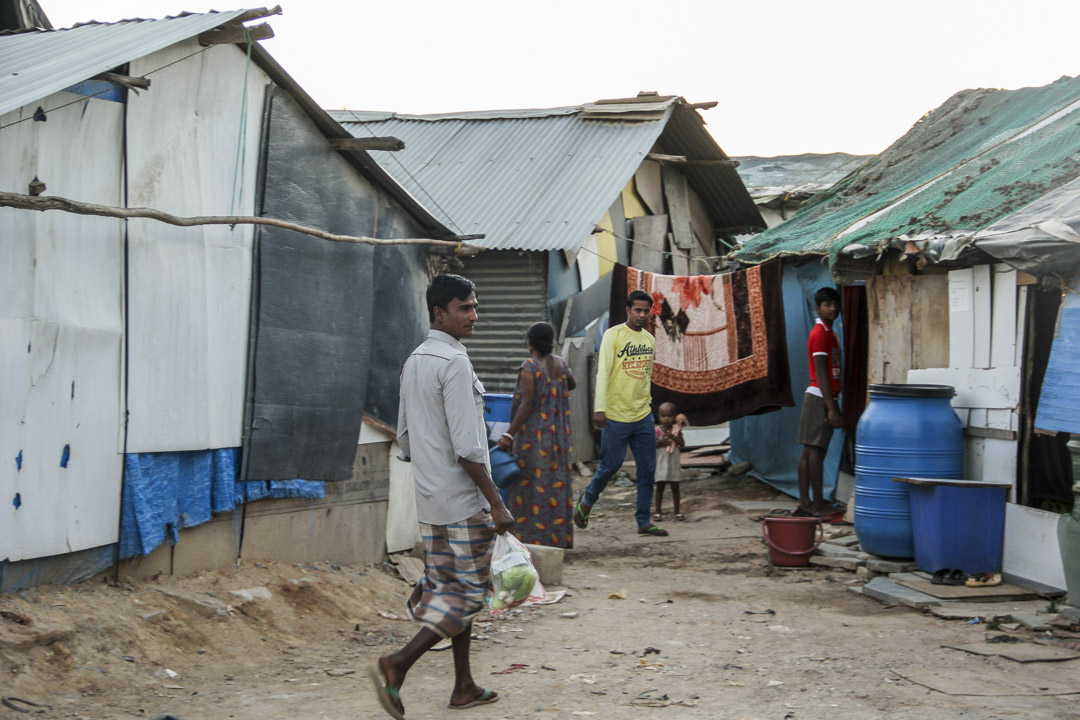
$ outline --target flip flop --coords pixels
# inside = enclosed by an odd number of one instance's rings
[[[964,584],[968,587],[984,587],[1000,585],[1002,581],[1002,577],[999,573],[983,572],[974,575],[968,578]]]
[[[957,586],[964,585],[968,577],[964,571],[960,569],[956,569],[951,572],[944,584]]]
[[[573,517],[573,521],[576,527],[580,529],[587,529],[589,522],[589,516],[591,513],[591,507],[589,515],[582,511],[582,505],[584,498],[584,493],[582,493],[575,506]]]
[[[465,704],[457,705],[451,703],[447,706],[452,709],[465,709],[481,705],[495,702],[499,699],[499,695],[495,692],[487,689],[482,689],[481,694],[473,700]]]
[[[653,520],[658,522],[663,520],[663,514],[659,512],[657,512],[653,514],[652,518]]]
[[[669,534],[667,530],[651,524],[647,526],[638,528],[637,532],[642,535],[659,536],[668,536]]]
[[[931,584],[942,585],[948,584],[948,580],[952,572],[952,569],[941,569],[935,572],[934,572],[930,579]]]
[[[369,668],[368,674],[381,706],[395,720],[405,720],[403,704],[400,699],[400,688],[388,685],[385,677],[377,663]]]
[[[677,513],[674,515],[674,519],[681,522],[686,520],[686,516],[681,513]]]

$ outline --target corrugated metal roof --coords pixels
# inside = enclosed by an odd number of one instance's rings
[[[424,116],[338,111],[329,113],[357,137],[390,136],[404,139],[404,151],[374,154],[381,165],[444,222],[461,234],[484,233],[486,238],[478,243],[493,249],[578,251],[648,153],[660,141],[666,152],[684,152],[696,158],[727,158],[705,130],[698,114],[676,98],[660,101],[532,110],[490,111]],[[720,227],[765,225],[733,168],[695,166],[684,169]]]
[[[106,24],[86,24],[67,29],[22,32],[0,36],[0,115],[128,62],[229,22],[244,14],[245,9],[148,20],[138,19]]]

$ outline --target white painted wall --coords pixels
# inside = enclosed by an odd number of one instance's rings
[[[949,368],[921,369],[909,370],[907,378],[909,383],[929,383],[953,385],[958,391],[952,403],[966,428],[980,428],[1010,432],[1015,436],[1011,439],[965,436],[965,478],[1011,483],[1010,500],[1016,497],[1019,415],[1024,318],[1018,308],[1023,308],[1026,288],[1017,288],[1016,271],[1003,264],[984,265],[949,271],[949,345],[950,357]]]
[[[118,447],[121,436],[121,384],[123,229],[121,221],[54,212],[42,213],[0,208],[0,558],[14,561],[77,551],[118,541],[122,462]],[[25,193],[35,175],[47,184],[46,194],[113,206],[122,204],[123,105],[61,92],[0,117],[0,190]],[[39,105],[48,111],[47,120],[12,123],[31,116]],[[60,467],[64,446],[70,447],[67,468]]]
[[[253,226],[180,228],[152,221],[132,220],[129,227],[129,395],[128,452],[154,452],[233,447],[241,445],[247,365]],[[133,62],[130,72],[137,77],[179,61],[151,75],[152,89],[130,98],[128,128],[129,205],[153,207],[178,215],[254,214],[263,100],[269,78],[255,64],[247,65],[245,53],[232,45],[203,48],[193,38]],[[241,106],[245,91],[248,97],[242,145],[245,154],[237,203],[231,202],[241,120]]]

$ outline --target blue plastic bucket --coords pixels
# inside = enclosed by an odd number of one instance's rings
[[[492,481],[501,490],[509,488],[520,479],[520,468],[515,457],[509,453],[501,450],[493,446],[489,451]]]
[[[932,573],[945,569],[959,569],[968,574],[1001,571],[1006,502],[1011,485],[999,482],[906,478],[904,484],[909,487],[914,539],[914,558],[919,569]]]
[[[961,479],[963,471],[963,427],[949,401],[955,392],[951,386],[935,385],[872,384],[869,390],[870,402],[858,422],[855,449],[855,530],[863,551],[887,557],[913,558],[915,554],[908,484],[892,482],[894,477]]]

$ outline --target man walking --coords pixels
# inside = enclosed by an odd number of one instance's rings
[[[408,357],[401,374],[398,441],[405,457],[411,460],[416,493],[417,512],[424,547],[425,571],[406,604],[410,617],[424,626],[401,650],[381,657],[369,672],[383,709],[396,720],[405,718],[399,691],[411,666],[442,638],[451,638],[456,678],[449,702],[450,708],[465,708],[496,701],[499,695],[476,685],[470,671],[470,642],[473,618],[482,609],[489,584],[491,552],[494,536],[511,530],[514,522],[490,476],[486,427],[483,417],[483,388],[460,341],[472,334],[478,304],[473,283],[466,278],[448,274],[437,276],[427,289],[427,305],[431,324],[427,339]]]
[[[623,464],[628,445],[633,455],[636,468],[637,496],[636,520],[639,534],[667,537],[667,531],[650,522],[650,507],[653,494],[656,462],[656,441],[654,424],[651,412],[651,382],[655,342],[653,335],[646,330],[653,303],[651,296],[642,290],[635,290],[626,298],[627,322],[607,329],[602,339],[598,362],[593,420],[594,425],[602,429],[601,450],[602,457],[590,483],[576,504],[574,514],[575,525],[583,529],[587,527],[591,510],[611,478]]]

